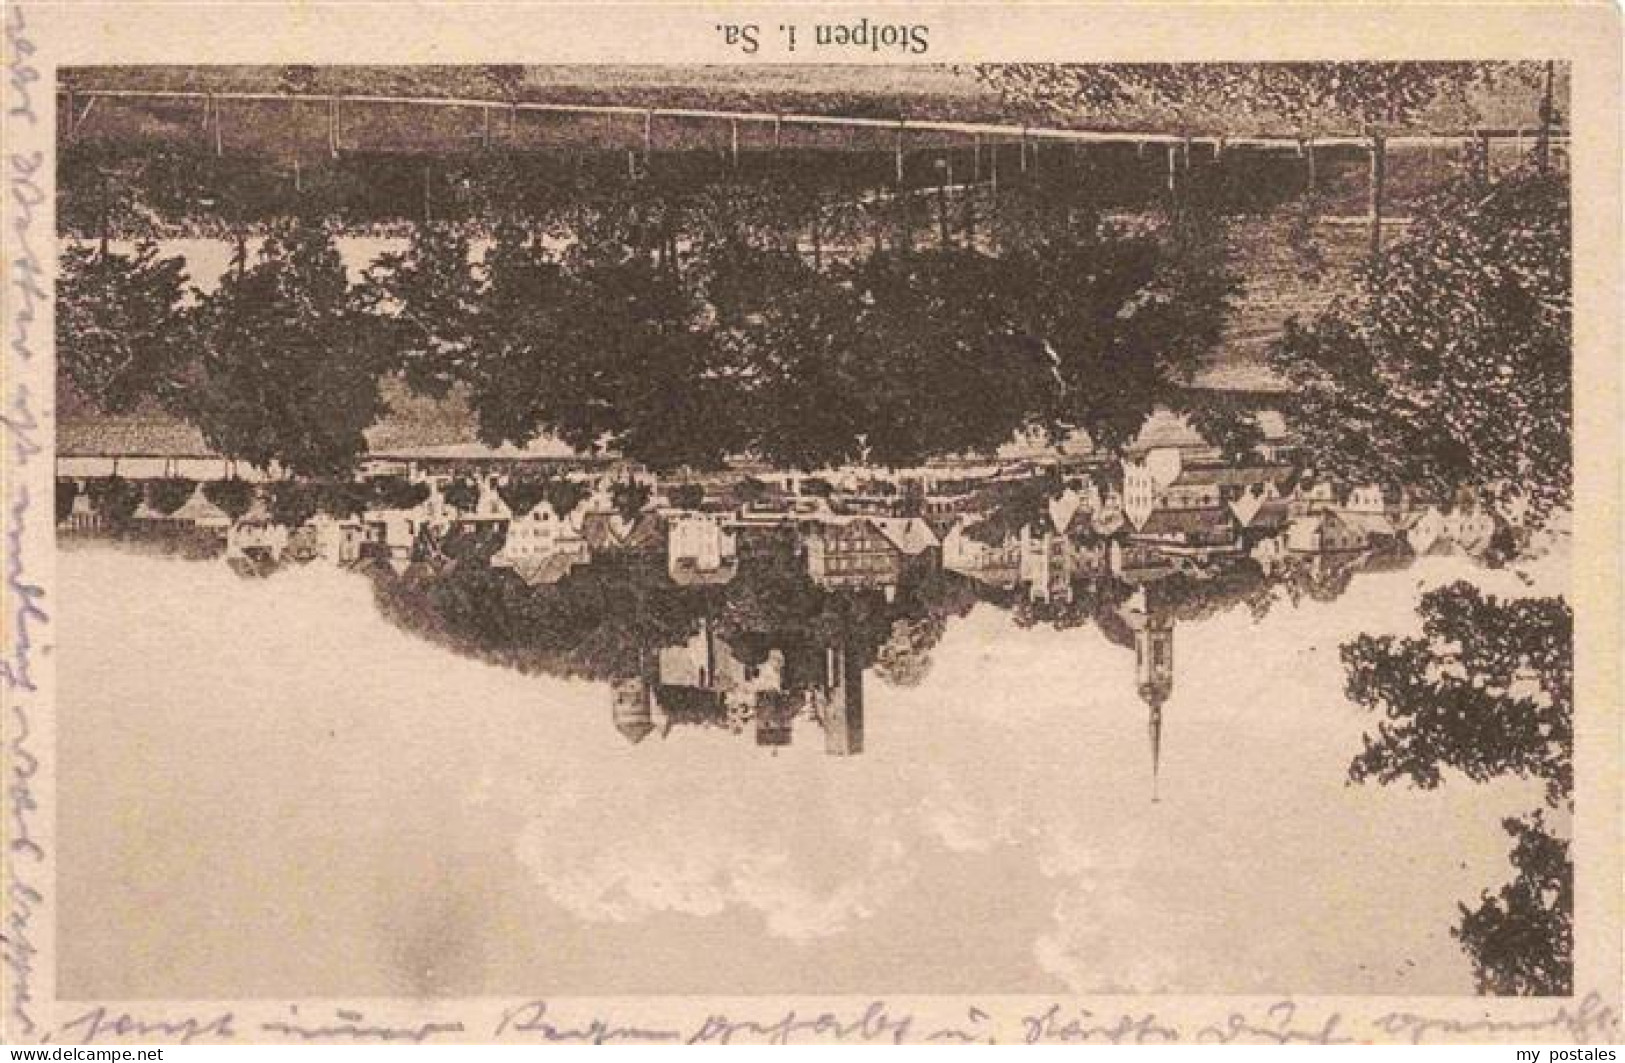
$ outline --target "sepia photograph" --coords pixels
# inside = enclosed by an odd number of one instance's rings
[[[802,49],[868,46],[865,63],[67,63],[31,89],[51,135],[51,305],[50,446],[28,469],[55,498],[49,591],[9,580],[6,687],[34,690],[28,666],[52,671],[54,1029],[10,1025],[5,1040],[180,1039],[180,1019],[133,1019],[142,1001],[261,1001],[271,1018],[235,1038],[360,1041],[363,1016],[302,1001],[415,1000],[410,1040],[491,1040],[491,1030],[419,1021],[442,1001],[693,998],[1257,998],[1552,998],[1561,1040],[1618,1041],[1618,989],[1578,979],[1576,597],[1586,579],[1576,479],[1575,71],[1568,58],[1115,62],[929,61],[942,28],[891,16],[803,29]],[[996,1040],[973,1006],[927,1040]],[[1617,896],[1589,940],[1618,975]],[[188,1043],[221,1008],[192,1005]]]

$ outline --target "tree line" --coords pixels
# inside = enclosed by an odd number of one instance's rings
[[[313,477],[346,473],[365,451],[365,430],[384,414],[379,379],[395,373],[424,395],[465,391],[484,442],[524,444],[547,432],[584,451],[606,447],[655,467],[714,467],[739,454],[801,469],[856,459],[903,466],[939,454],[996,448],[1021,429],[1083,430],[1106,446],[1128,438],[1157,403],[1174,403],[1219,335],[1236,285],[1225,259],[1220,218],[1193,198],[1141,225],[1111,224],[1083,188],[1061,184],[1013,197],[985,217],[965,219],[948,203],[897,198],[855,227],[838,203],[758,184],[686,190],[618,187],[539,219],[516,212],[499,223],[480,256],[468,231],[450,224],[417,225],[404,251],[382,256],[352,285],[326,222],[303,214],[276,223],[254,256],[241,252],[214,292],[187,292],[183,264],[145,243],[126,254],[101,243],[64,251],[58,342],[64,378],[101,411],[119,414],[151,401],[190,420],[222,455]],[[781,225],[790,196],[807,212],[796,226]],[[928,238],[918,223],[935,206],[940,223]]]
[[[404,250],[383,256],[352,285],[325,224],[301,217],[280,224],[253,261],[241,255],[215,292],[187,294],[183,263],[146,244],[124,253],[89,244],[64,250],[58,319],[61,378],[101,411],[118,414],[152,402],[188,418],[223,455],[315,476],[346,474],[365,450],[365,430],[384,414],[379,379],[396,374],[421,394],[465,394],[485,442],[522,444],[547,432],[585,451],[604,445],[657,468],[713,466],[738,454],[802,469],[857,459],[900,466],[939,454],[996,448],[1020,429],[1084,430],[1105,449],[1129,440],[1157,404],[1184,410],[1228,455],[1243,456],[1258,438],[1248,411],[1219,393],[1195,394],[1184,385],[1219,341],[1238,283],[1224,255],[1221,218],[1195,192],[1138,226],[1110,222],[1083,187],[1037,184],[969,222],[948,210],[946,233],[902,224],[898,202],[879,218],[838,209],[786,226],[787,201],[817,203],[774,186],[711,187],[689,195],[617,189],[535,221],[515,211],[477,256],[474,237],[452,224],[419,225]],[[1286,412],[1312,468],[1353,481],[1407,484],[1441,498],[1467,486],[1513,519],[1538,524],[1572,494],[1572,236],[1567,178],[1533,161],[1496,179],[1465,172],[1441,186],[1350,289],[1308,320],[1289,320],[1268,358],[1287,383]]]

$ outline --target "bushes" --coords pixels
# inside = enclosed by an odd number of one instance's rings
[[[114,475],[88,481],[88,495],[93,509],[103,520],[116,527],[127,523],[142,501],[143,493],[140,485]]]
[[[441,496],[447,505],[462,512],[472,512],[477,506],[480,495],[479,487],[476,483],[466,477],[456,477],[441,488]]]
[[[543,500],[546,494],[547,482],[543,479],[514,476],[497,488],[499,494],[514,516],[520,516],[527,513]]]
[[[271,488],[270,516],[274,522],[296,528],[307,521],[318,512],[321,493],[319,486],[300,480],[277,481]]]
[[[574,481],[561,478],[546,483],[545,498],[558,516],[562,518],[570,515],[586,498],[589,492],[586,487]]]
[[[697,510],[702,506],[705,494],[703,485],[696,483],[686,483],[673,486],[668,493],[671,504],[678,508],[688,510]]]
[[[618,514],[628,520],[634,519],[647,505],[651,496],[651,490],[647,484],[634,481],[622,481],[614,484],[611,489],[613,506]]]
[[[227,480],[212,481],[204,484],[203,491],[204,497],[234,520],[241,518],[252,506],[255,495],[254,486],[240,479],[232,478]]]
[[[430,496],[430,488],[426,483],[410,481],[400,476],[379,476],[368,481],[370,507],[382,509],[410,509],[422,504]]]
[[[77,481],[66,478],[58,477],[55,482],[55,514],[56,522],[60,524],[70,516],[74,502],[80,493],[80,487]]]
[[[147,482],[145,492],[145,498],[148,508],[163,516],[171,516],[190,499],[197,486],[195,481],[179,477],[172,477]]]

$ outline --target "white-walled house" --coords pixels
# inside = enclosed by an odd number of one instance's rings
[[[1409,507],[1409,494],[1403,487],[1374,484],[1365,484],[1351,488],[1343,508],[1350,512],[1394,518],[1405,512]]]
[[[561,554],[579,555],[582,562],[588,559],[587,541],[573,523],[560,517],[546,500],[537,503],[528,513],[509,519],[505,541],[501,549],[492,559],[492,564],[500,567]]]
[[[1404,530],[1405,537],[1412,552],[1419,556],[1435,551],[1442,546],[1448,548],[1450,540],[1444,515],[1437,507],[1428,506],[1410,518]]]
[[[362,543],[366,540],[366,531],[360,518],[337,518],[325,513],[318,513],[306,523],[313,530],[316,552],[323,560],[336,564],[348,564],[360,559]]]
[[[1022,544],[1019,537],[1010,534],[998,545],[983,543],[968,533],[972,523],[968,517],[962,517],[942,538],[942,564],[945,569],[991,585],[1011,588],[1021,579]]]
[[[686,584],[727,582],[737,574],[739,564],[737,538],[716,515],[683,512],[673,517],[668,524],[667,562],[669,575],[676,582]]]
[[[246,518],[232,524],[227,533],[226,560],[242,559],[260,555],[256,559],[280,560],[288,544],[289,529],[284,525],[262,520]]]

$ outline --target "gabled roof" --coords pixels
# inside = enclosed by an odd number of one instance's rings
[[[1285,498],[1276,498],[1262,502],[1250,520],[1243,522],[1238,518],[1238,523],[1250,530],[1273,531],[1285,526],[1289,519],[1289,504]]]
[[[1237,466],[1203,463],[1182,466],[1179,474],[1170,486],[1193,485],[1247,486],[1267,482],[1281,484],[1290,474],[1290,468],[1285,465],[1269,465]]]
[[[524,558],[513,562],[512,566],[517,575],[529,586],[547,585],[556,584],[566,576],[578,562],[578,556],[572,552],[556,552],[537,558]]]
[[[1228,508],[1209,507],[1198,509],[1157,509],[1152,512],[1136,534],[1143,536],[1148,535],[1193,534],[1227,531],[1233,527],[1232,518]]]
[[[919,518],[870,518],[869,522],[898,550],[907,556],[915,556],[940,543],[936,535],[925,521]]]

